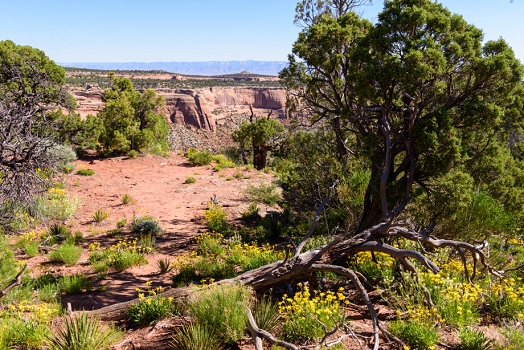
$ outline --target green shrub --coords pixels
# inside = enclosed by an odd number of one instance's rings
[[[0,344],[0,349],[4,350],[11,349],[40,349],[44,344],[46,339],[50,334],[49,328],[45,325],[34,320],[24,320],[12,317],[10,318],[0,318]]]
[[[301,291],[299,291],[291,298],[284,295],[282,300],[279,305],[279,312],[285,319],[283,330],[286,338],[295,341],[304,341],[318,339],[326,333],[321,322],[330,330],[343,321],[345,312],[343,305],[348,301],[340,290],[336,293],[330,291],[324,292],[314,291],[310,292],[308,286],[303,286]]]
[[[184,182],[186,184],[191,184],[196,182],[196,179],[193,177],[188,176],[188,178],[187,176]]]
[[[58,237],[64,239],[70,236],[71,234],[71,230],[66,226],[62,224],[60,224],[54,223],[56,224],[52,224],[48,229],[47,232],[49,236]]]
[[[162,234],[163,231],[157,221],[149,217],[144,217],[140,218],[136,218],[133,222],[133,228],[132,226],[133,233],[140,235],[145,235],[149,234],[154,235]]]
[[[56,249],[49,254],[49,260],[52,262],[56,262],[63,263],[69,266],[75,265],[80,257],[82,251],[81,247],[70,244],[62,244],[64,245],[59,245]]]
[[[49,189],[45,195],[36,199],[38,211],[45,218],[52,220],[65,220],[75,213],[81,203],[80,197],[67,195],[66,190],[54,187]]]
[[[517,350],[524,349],[524,334],[521,328],[517,327],[510,327],[501,331],[504,334],[505,338],[500,344],[495,344],[494,349],[497,350]]]
[[[186,156],[191,164],[196,166],[200,166],[209,165],[213,159],[213,158],[210,152],[206,150],[202,151],[198,151],[194,149],[189,149],[186,154]]]
[[[117,221],[116,225],[118,229],[124,228],[125,227],[127,223],[127,219],[126,218],[122,218],[124,219]]]
[[[135,150],[131,150],[126,153],[126,154],[129,158],[134,159],[138,157],[139,153],[139,152]]]
[[[178,329],[174,335],[171,343],[170,344],[171,348],[175,350],[218,350],[222,348],[223,344],[221,338],[214,328],[196,323],[191,323]]]
[[[433,349],[438,339],[437,330],[425,324],[414,321],[409,321],[397,320],[389,323],[389,329],[391,333],[402,340],[411,347],[422,350],[429,349]]]
[[[73,171],[76,167],[77,166],[73,163],[68,163],[63,166],[62,170],[65,174],[69,174],[73,172]]]
[[[277,188],[276,184],[260,183],[258,186],[254,185],[249,185],[245,191],[245,193],[249,200],[252,202],[265,204],[269,206],[273,206],[277,204],[281,199],[281,195]]]
[[[231,344],[236,342],[242,338],[247,325],[247,316],[245,308],[248,304],[251,292],[248,288],[242,285],[215,285],[213,284],[195,293],[189,305],[189,309],[191,314],[196,320],[200,324],[207,327],[220,337],[226,344]]]
[[[110,214],[109,211],[101,209],[97,209],[92,216],[94,222],[98,223],[102,223],[104,221],[109,218]]]
[[[65,293],[72,294],[80,293],[84,291],[91,291],[91,283],[89,279],[84,275],[72,274],[74,275],[69,275],[61,277],[58,281],[58,286],[61,292]]]
[[[148,290],[148,296],[146,296],[139,290],[139,302],[133,304],[127,309],[126,313],[131,323],[137,325],[147,325],[154,321],[167,317],[175,311],[173,302],[173,298],[158,297],[156,294],[161,291],[161,287]]]
[[[213,167],[215,171],[219,171],[225,168],[232,168],[236,167],[236,166],[235,162],[225,156],[221,154],[219,154],[214,156],[211,158],[217,162]]]
[[[271,333],[273,333],[278,326],[280,322],[279,317],[279,307],[277,303],[273,303],[270,299],[266,298],[262,298],[256,301],[253,310],[253,316],[258,327]]]
[[[135,200],[128,194],[127,193],[123,195],[121,199],[121,203],[124,205],[133,204],[135,204]]]
[[[459,335],[461,342],[458,348],[460,350],[489,350],[493,348],[493,341],[485,336],[482,332],[474,330],[470,328],[465,328],[459,331]]]
[[[99,326],[97,318],[88,317],[84,312],[80,316],[64,317],[64,326],[58,329],[54,335],[48,337],[53,350],[97,350],[105,348],[120,337],[120,333],[112,328],[103,328]]]
[[[163,258],[165,259],[158,259],[156,262],[157,267],[160,274],[164,274],[172,271],[173,270],[173,266],[171,262],[172,261],[167,258]]]
[[[132,266],[143,265],[148,263],[144,255],[145,253],[149,252],[147,249],[137,245],[137,241],[131,242],[127,240],[123,240],[107,248],[101,248],[99,242],[97,242],[90,244],[89,249],[90,254],[88,260],[91,265],[96,269],[100,269],[95,272],[103,274],[106,272],[103,269],[107,266],[111,267],[118,271],[122,271]]]
[[[94,170],[88,168],[84,168],[82,169],[78,169],[76,173],[77,174],[83,176],[91,176],[95,174]]]
[[[221,233],[225,232],[229,228],[226,220],[227,214],[225,210],[219,205],[211,204],[205,213],[205,220],[207,225],[211,231]]]
[[[258,203],[252,202],[241,214],[242,219],[247,220],[251,220],[258,219],[260,218],[259,211],[260,210],[257,204]]]

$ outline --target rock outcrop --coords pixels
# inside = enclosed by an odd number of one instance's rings
[[[273,115],[282,118],[286,116],[285,112],[286,96],[285,91],[280,88],[229,88],[218,87],[209,89],[189,90],[158,89],[157,93],[164,96],[166,104],[164,111],[166,117],[171,123],[184,124],[196,129],[202,129],[216,131],[216,125],[221,122],[212,111],[221,108],[229,108],[233,114],[233,109],[248,110],[249,105],[255,109],[270,110],[274,111]],[[103,107],[101,96],[101,91],[97,89],[88,89],[84,91],[70,91],[77,100],[78,107],[77,112],[84,117],[88,114],[97,114]]]

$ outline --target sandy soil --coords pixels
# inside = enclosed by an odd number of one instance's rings
[[[82,231],[84,252],[79,263],[71,267],[49,263],[46,257],[41,255],[28,260],[29,267],[37,274],[46,271],[62,275],[84,273],[93,280],[95,291],[72,295],[63,295],[62,300],[64,306],[69,302],[74,310],[87,310],[96,309],[115,303],[133,299],[137,297],[136,287],[143,287],[147,281],[152,281],[152,286],[172,287],[171,274],[158,274],[156,263],[158,259],[171,259],[194,248],[190,239],[206,230],[202,218],[208,202],[215,194],[228,213],[228,219],[233,222],[240,218],[240,214],[249,204],[242,193],[248,184],[275,180],[273,175],[244,169],[225,169],[217,173],[211,166],[192,167],[188,163],[185,157],[173,153],[167,158],[149,155],[132,159],[121,157],[105,159],[87,158],[76,161],[76,170],[65,177],[66,187],[69,194],[79,196],[83,205],[67,223],[74,231]],[[122,272],[112,272],[102,279],[96,276],[87,262],[87,249],[90,243],[99,241],[101,245],[110,245],[119,239],[132,236],[128,228],[119,236],[109,235],[108,231],[116,228],[116,223],[124,218],[130,223],[133,217],[147,215],[158,220],[165,233],[157,238],[157,250],[147,256],[148,265],[130,268]],[[185,321],[178,318],[170,318],[144,328],[127,330],[123,340],[114,348],[119,350],[130,349],[168,349],[173,331]],[[366,311],[356,308],[350,315],[352,328],[366,338],[359,338],[364,349],[370,344],[372,327]],[[93,213],[99,209],[109,210],[111,216],[100,225],[93,221]],[[394,311],[380,306],[378,313],[381,320],[394,316]],[[361,348],[355,338],[349,337],[344,340],[347,349]],[[82,176],[75,173],[77,169],[88,168],[94,170],[94,176]],[[123,205],[120,198],[127,193],[135,200],[135,204]],[[254,349],[249,338],[238,345],[240,349]],[[383,338],[380,349],[396,349],[394,345]],[[192,185],[183,183],[188,175],[197,179]],[[239,171],[244,175],[238,179],[234,175]],[[268,209],[259,205],[262,214]],[[24,256],[20,251],[18,257],[23,260]]]

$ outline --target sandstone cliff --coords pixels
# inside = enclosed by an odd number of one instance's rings
[[[212,112],[218,109],[229,109],[229,114],[249,111],[249,106],[261,110],[259,114],[264,114],[268,110],[274,111],[273,116],[285,117],[285,107],[286,99],[285,90],[278,88],[225,88],[220,87],[216,88],[193,90],[182,90],[160,89],[156,92],[164,96],[166,103],[164,111],[167,119],[172,123],[189,125],[194,128],[215,131],[216,125],[224,117]],[[77,112],[84,117],[88,114],[95,114],[102,109],[101,91],[96,89],[88,89],[80,91],[70,91],[77,100],[78,107]]]

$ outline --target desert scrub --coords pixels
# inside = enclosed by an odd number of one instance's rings
[[[135,200],[128,194],[127,193],[123,195],[121,199],[121,203],[124,205],[135,204]]]
[[[250,270],[284,258],[284,252],[280,252],[276,251],[274,246],[267,245],[259,246],[255,243],[247,244],[238,243],[226,244],[226,242],[221,234],[215,234],[206,233],[199,235],[196,239],[197,247],[196,251],[180,255],[175,258],[172,264],[176,272],[172,279],[175,285],[181,285],[192,281],[197,282],[211,278],[216,279],[228,278],[236,276],[239,267],[244,271]]]
[[[89,256],[88,261],[93,266],[102,266],[102,262],[106,266],[111,267],[118,271],[122,271],[132,266],[143,265],[148,263],[144,255],[150,252],[150,250],[138,245],[138,238],[131,241],[126,239],[118,242],[114,245],[107,247],[101,247],[99,242],[96,242],[89,245]]]
[[[217,155],[215,155],[211,158],[217,162],[213,167],[215,171],[219,171],[225,168],[235,168],[236,166],[235,162],[230,159],[224,155],[220,154]]]
[[[251,290],[247,287],[239,284],[229,285],[220,285],[212,284],[207,287],[194,294],[188,308],[192,317],[196,320],[197,323],[209,328],[216,334],[218,334],[225,344],[231,344],[236,342],[242,338],[247,325],[247,315],[245,309],[249,304],[251,294]]]
[[[209,165],[213,159],[211,154],[210,152],[206,150],[202,151],[198,151],[192,148],[187,151],[186,156],[191,164],[196,166],[200,166]]]
[[[50,341],[53,350],[92,350],[105,349],[109,345],[116,341],[121,337],[121,333],[116,329],[109,327],[101,327],[97,318],[89,317],[84,313],[78,316],[68,316],[64,317],[64,322],[63,327],[58,329],[54,335],[48,336],[49,343]]]
[[[81,203],[80,197],[73,195],[68,195],[65,189],[54,187],[48,189],[45,194],[37,199],[37,207],[42,216],[50,220],[65,220],[75,213],[78,208],[80,207]]]
[[[409,321],[397,320],[389,323],[389,331],[394,335],[402,340],[412,348],[423,350],[434,349],[438,338],[437,330],[425,324],[414,321]]]
[[[99,224],[108,219],[110,215],[109,211],[101,209],[98,209],[93,213],[92,218],[94,222]]]
[[[252,202],[265,204],[269,206],[274,206],[280,201],[282,197],[277,185],[270,183],[261,183],[258,185],[250,185],[246,188],[245,193],[248,199]]]
[[[195,323],[191,323],[178,329],[173,336],[172,342],[170,344],[171,348],[175,350],[219,350],[223,347],[223,343],[219,335],[216,330],[207,326]]]
[[[195,177],[190,176],[186,177],[186,178],[184,182],[184,184],[191,184],[196,183],[196,181]]]
[[[74,274],[72,275],[67,275],[62,277],[58,279],[57,283],[58,287],[61,292],[69,294],[73,294],[80,293],[84,291],[91,291],[91,283],[89,279],[83,274]]]
[[[164,233],[158,222],[152,218],[148,216],[142,217],[137,217],[133,219],[132,229],[133,233],[140,235],[145,235],[149,234],[155,236],[153,235],[158,235]]]
[[[225,210],[221,206],[210,203],[209,208],[205,212],[205,220],[207,225],[211,231],[219,233],[224,233],[228,229],[228,225],[226,220],[227,214]]]
[[[279,312],[285,319],[283,331],[287,339],[292,340],[304,341],[318,339],[324,335],[325,331],[322,323],[326,326],[328,330],[332,330],[338,325],[345,322],[345,310],[344,305],[350,304],[343,293],[344,289],[341,287],[336,293],[328,290],[327,292],[315,291],[310,292],[308,286],[299,285],[302,289],[291,298],[285,295],[279,305]]]
[[[75,265],[80,257],[83,248],[67,243],[65,244],[59,245],[56,249],[49,253],[48,259],[53,262],[63,263],[68,266]]]
[[[175,313],[175,305],[172,297],[167,298],[156,296],[162,291],[162,287],[151,288],[151,281],[146,282],[146,290],[144,291],[139,288],[135,289],[138,292],[139,302],[132,304],[126,312],[126,314],[131,323],[137,325],[146,325],[156,320],[165,318]]]
[[[76,173],[77,175],[86,176],[91,176],[95,174],[94,170],[87,168],[80,168],[82,169],[78,169]]]

